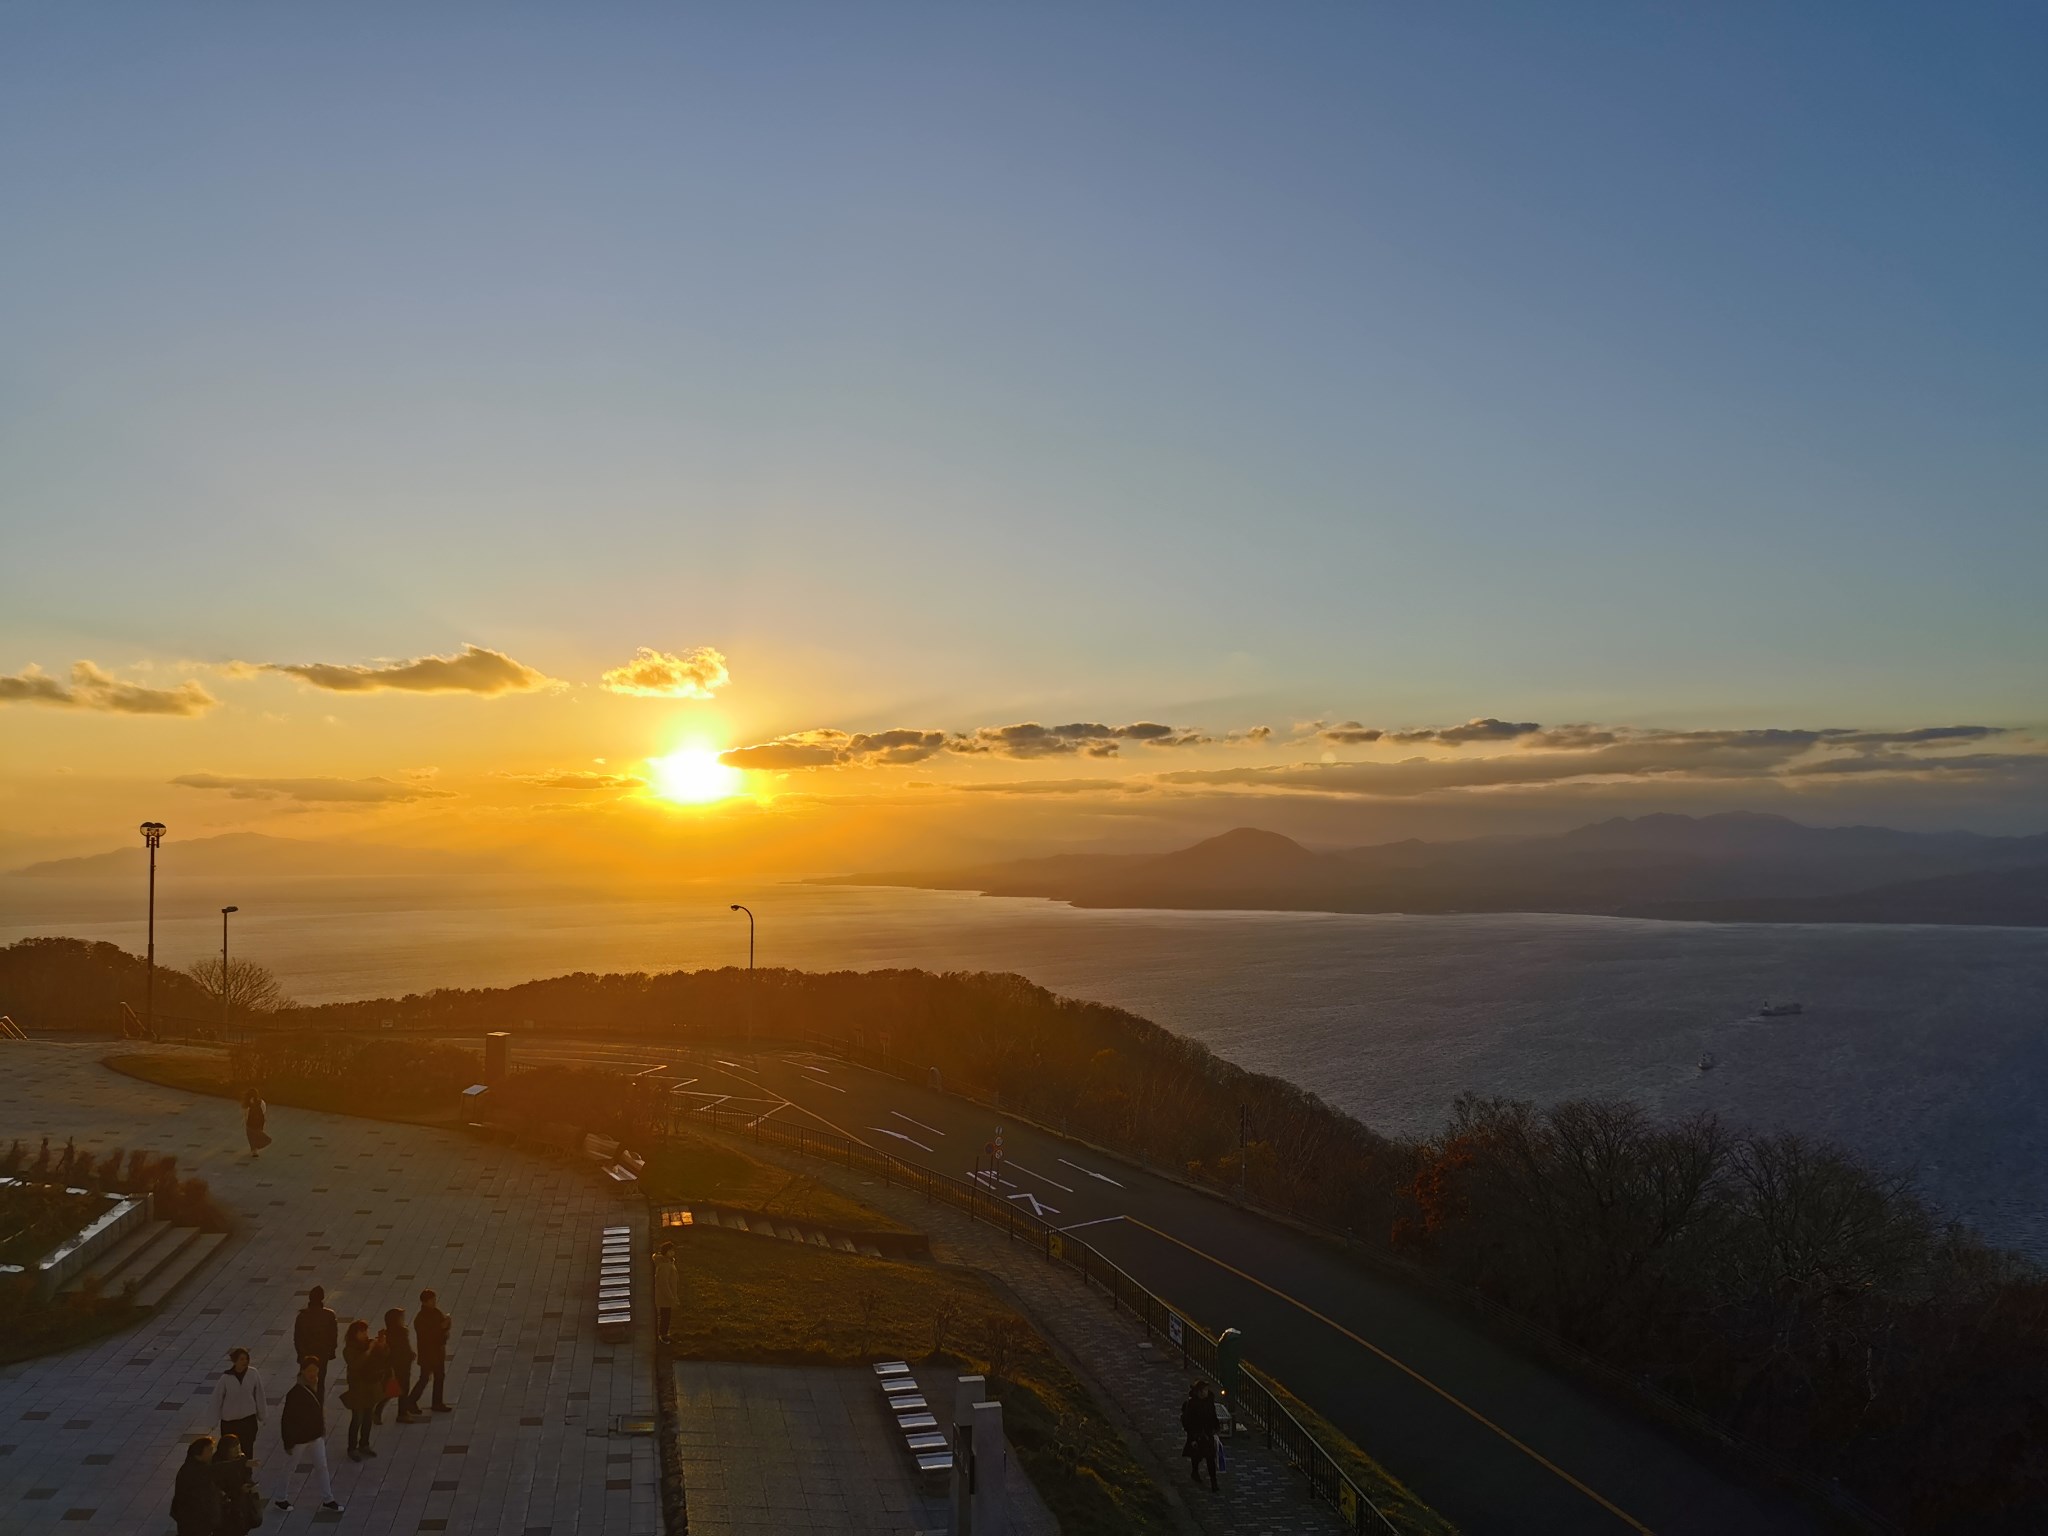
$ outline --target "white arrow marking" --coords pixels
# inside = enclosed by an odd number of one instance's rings
[[[700,1079],[694,1077],[671,1085],[670,1090],[673,1093],[681,1092],[691,1084]]]
[[[720,1095],[697,1107],[695,1112],[702,1112],[712,1109],[728,1100],[731,1095]]]
[[[1118,1188],[1124,1188],[1119,1181],[1084,1167],[1061,1156],[1058,1161],[1063,1164],[1098,1180],[1109,1183]]]
[[[999,1185],[1015,1188],[1014,1182],[1003,1178],[992,1172],[985,1169],[968,1171],[968,1177],[981,1185],[982,1188],[993,1190]]]
[[[891,1110],[891,1114],[936,1136],[943,1137],[946,1133],[899,1111]]]
[[[870,1130],[883,1135],[904,1141],[929,1153],[934,1152],[933,1148],[917,1141],[906,1134],[889,1129],[871,1125]]]
[[[1075,1191],[1072,1187],[1051,1179],[1043,1174],[1037,1173],[1011,1160],[1007,1160],[1006,1166],[1012,1167],[1027,1174],[1071,1194]]]
[[[1013,1201],[1027,1202],[1035,1216],[1042,1216],[1046,1214],[1059,1214],[1058,1208],[1044,1204],[1031,1192],[1022,1192],[1006,1197]]]

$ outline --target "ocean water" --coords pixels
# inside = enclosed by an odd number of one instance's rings
[[[1931,1201],[1995,1239],[2048,1259],[2048,930],[1810,925],[1706,925],[1538,915],[1419,916],[1079,911],[1048,902],[905,890],[791,885],[703,888],[655,904],[463,882],[238,886],[233,952],[263,961],[305,1002],[513,982],[566,971],[647,970],[746,963],[747,921],[727,905],[742,900],[759,915],[758,963],[822,969],[899,966],[1019,972],[1057,992],[1121,1005],[1198,1039],[1242,1065],[1291,1079],[1391,1134],[1429,1134],[1461,1090],[1551,1101],[1576,1095],[1623,1094],[1662,1116],[1710,1110],[1741,1126],[1798,1130],[1838,1140],[1884,1165],[1913,1170]],[[143,948],[141,903],[102,884],[0,879],[0,943],[32,933],[65,933]],[[218,949],[220,896],[165,890],[158,906],[158,958],[177,966]],[[1764,999],[1803,1001],[1804,1017],[1761,1021],[1754,1011]],[[1710,1073],[1696,1068],[1703,1049],[1719,1060]]]

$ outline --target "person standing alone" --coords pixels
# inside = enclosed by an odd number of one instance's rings
[[[673,1313],[679,1303],[679,1273],[672,1242],[664,1241],[653,1257],[654,1296],[657,1313],[657,1339],[663,1344],[670,1344]]]
[[[258,1090],[251,1086],[244,1097],[245,1117],[245,1131],[252,1158],[259,1154],[263,1147],[268,1146],[271,1140],[266,1131],[267,1108]]]
[[[1197,1380],[1182,1406],[1180,1420],[1186,1438],[1182,1454],[1190,1460],[1192,1480],[1199,1485],[1203,1468],[1206,1464],[1211,1491],[1218,1491],[1217,1468],[1218,1424],[1215,1405],[1207,1382]]]
[[[306,1307],[296,1314],[294,1325],[294,1344],[295,1358],[302,1359],[311,1356],[319,1362],[319,1378],[317,1389],[323,1398],[329,1365],[336,1358],[338,1341],[338,1321],[334,1312],[324,1305],[324,1288],[317,1285],[309,1289]]]
[[[261,1375],[250,1365],[250,1352],[243,1347],[230,1350],[230,1368],[216,1380],[214,1391],[215,1415],[223,1442],[232,1435],[245,1447],[254,1445],[256,1432],[268,1409]]]
[[[437,1306],[437,1294],[432,1288],[420,1292],[420,1305],[414,1320],[417,1348],[418,1379],[402,1405],[403,1412],[420,1418],[420,1399],[432,1379],[432,1410],[439,1412],[453,1411],[444,1399],[448,1341],[452,1328],[452,1317]]]
[[[325,1441],[324,1407],[318,1387],[320,1362],[310,1354],[302,1359],[298,1378],[285,1397],[280,1414],[281,1436],[287,1458],[284,1492],[290,1494],[298,1450],[305,1448],[323,1498],[323,1509],[340,1514],[343,1506],[336,1500],[332,1486]],[[290,1497],[279,1497],[273,1502],[280,1512],[292,1509]]]

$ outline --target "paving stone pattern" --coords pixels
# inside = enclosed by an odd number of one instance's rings
[[[1144,1332],[1128,1312],[1112,1313],[1106,1297],[1065,1266],[1048,1263],[1037,1249],[1009,1241],[1003,1234],[945,1205],[819,1160],[800,1158],[772,1147],[749,1143],[748,1152],[804,1172],[931,1234],[934,1257],[986,1272],[1017,1300],[1038,1328],[1060,1348],[1150,1467],[1180,1514],[1184,1529],[1222,1536],[1313,1536],[1349,1529],[1331,1507],[1309,1497],[1305,1480],[1254,1436],[1231,1441],[1220,1494],[1192,1484],[1181,1450],[1180,1406],[1195,1375],[1173,1360],[1140,1352]]]
[[[915,1536],[950,1529],[946,1492],[919,1485],[871,1370],[800,1368],[682,1361],[675,1366],[690,1536],[837,1536]],[[1011,1536],[1058,1536],[1056,1524],[1013,1457],[1007,1467]],[[953,1376],[920,1368],[915,1374],[935,1410],[942,1401],[950,1412]]]
[[[204,1177],[238,1229],[222,1252],[138,1328],[61,1355],[0,1368],[0,1531],[166,1532],[173,1479],[190,1436],[212,1432],[210,1387],[231,1345],[249,1346],[275,1405],[291,1381],[291,1323],[309,1285],[321,1283],[342,1323],[402,1305],[410,1321],[420,1288],[433,1287],[455,1320],[447,1387],[455,1411],[419,1425],[385,1424],[372,1435],[378,1458],[353,1465],[344,1453],[347,1412],[329,1395],[328,1452],[345,1515],[318,1512],[316,1495],[285,1516],[269,1511],[264,1532],[336,1525],[364,1532],[511,1532],[518,1536],[653,1536],[662,1529],[654,1438],[613,1432],[616,1418],[654,1416],[651,1346],[644,1321],[628,1342],[596,1339],[594,1293],[600,1228],[627,1222],[645,1254],[645,1209],[580,1165],[526,1155],[456,1133],[272,1106],[273,1147],[250,1159],[234,1102],[145,1085],[97,1065],[107,1042],[7,1044],[0,1056],[0,1139],[75,1136],[82,1148],[142,1147],[179,1156],[183,1172]],[[286,1473],[274,1412],[258,1433],[258,1482],[274,1493]]]

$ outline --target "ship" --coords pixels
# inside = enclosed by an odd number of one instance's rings
[[[1778,1004],[1765,1001],[1758,1010],[1758,1018],[1774,1018],[1798,1016],[1803,1014],[1803,1004],[1798,1001]]]
[[[1712,1070],[1717,1064],[1717,1057],[1710,1051],[1702,1051],[1698,1061],[1698,1070],[1704,1072]]]

